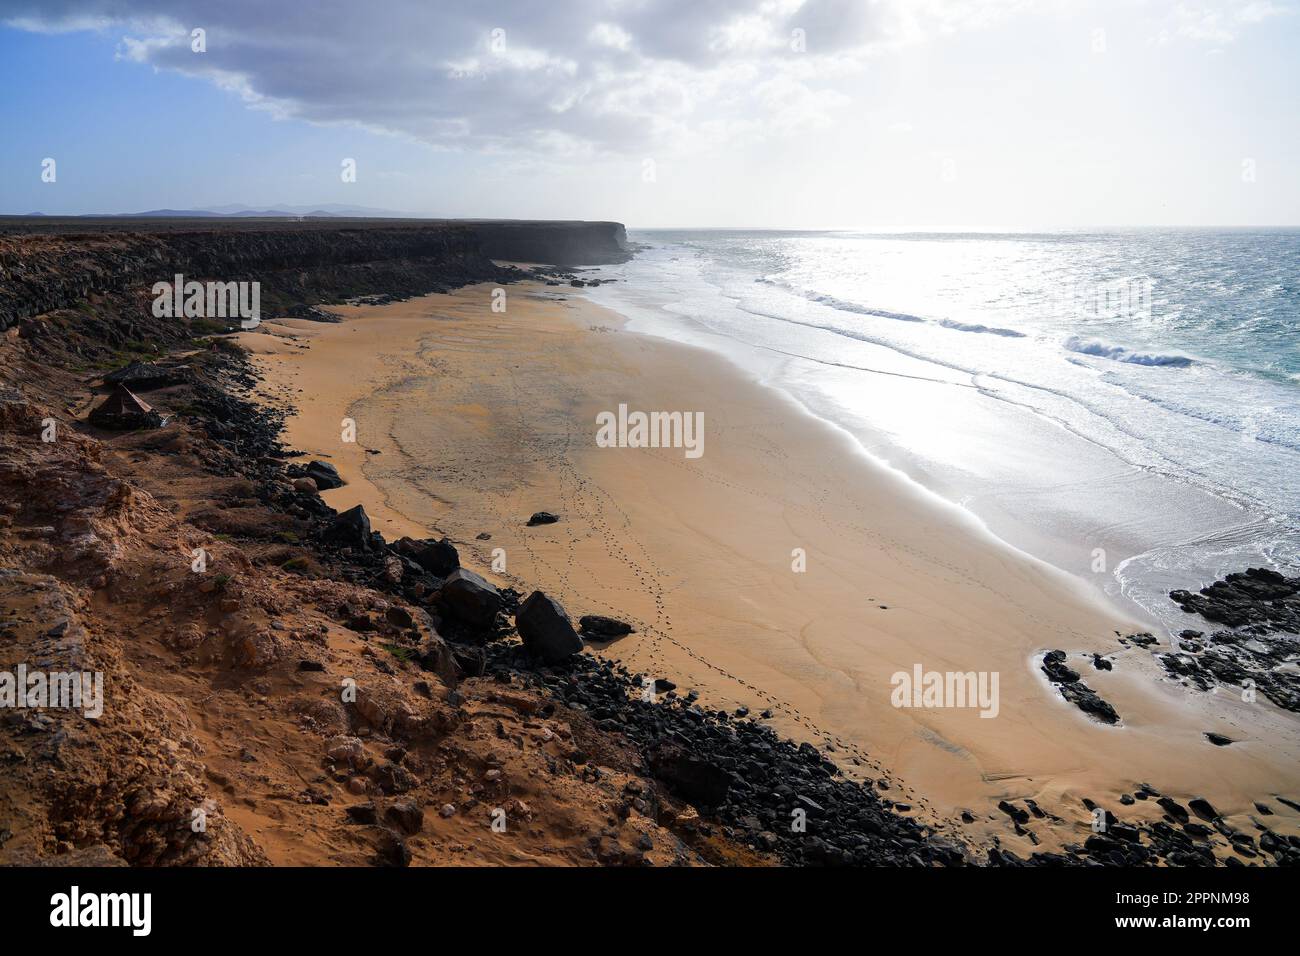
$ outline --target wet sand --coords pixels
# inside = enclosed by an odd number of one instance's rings
[[[567,291],[526,285],[509,287],[506,313],[492,312],[492,288],[482,286],[387,306],[340,308],[344,323],[271,322],[243,338],[266,374],[265,392],[298,408],[287,424],[287,444],[334,463],[349,484],[323,496],[340,510],[361,502],[385,537],[448,535],[476,571],[504,562],[494,581],[554,594],[574,616],[602,613],[632,622],[636,633],[594,650],[698,693],[709,708],[771,709],[778,731],[835,748],[832,757],[852,774],[890,780],[889,797],[976,842],[993,838],[1022,855],[1090,834],[1086,797],[1126,818],[1159,819],[1152,801],[1122,808],[1117,798],[1144,782],[1181,800],[1204,795],[1236,826],[1249,831],[1253,800],[1297,795],[1300,748],[1294,718],[1263,701],[1247,705],[1230,692],[1194,693],[1163,678],[1148,651],[1121,645],[1116,638],[1151,626],[1111,607],[1082,583],[1001,543],[969,516],[864,455],[854,440],[709,353],[623,331],[620,318]],[[704,454],[690,459],[681,448],[598,448],[596,416],[622,404],[632,410],[704,413]],[[985,719],[975,707],[897,708],[891,701],[894,673],[923,670],[997,673],[998,714]],[[1121,714],[1120,726],[1104,726],[1065,702],[1039,671],[1037,657],[1052,647],[1067,651],[1070,666]],[[998,800],[1031,798],[1059,818],[1030,824],[1042,844],[1012,833]],[[1270,826],[1291,833],[1297,814],[1275,802]],[[561,516],[557,524],[526,527],[528,516],[543,509]],[[1114,671],[1097,671],[1082,653],[1111,655]],[[1239,741],[1222,749],[1205,740],[1211,730]],[[344,418],[356,420],[357,442],[341,441]],[[975,814],[975,824],[956,822],[962,808]],[[807,568],[795,571],[796,549],[802,549]]]

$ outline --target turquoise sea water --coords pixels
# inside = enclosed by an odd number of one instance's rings
[[[1130,601],[1171,628],[1182,623],[1163,596],[1169,588],[1197,585],[1247,564],[1300,565],[1300,230],[1130,230],[1039,234],[895,234],[840,232],[630,232],[643,248],[632,263],[599,271],[622,281],[593,290],[593,297],[631,317],[632,328],[714,349],[858,437],[865,451],[894,465],[936,493],[969,508],[1007,542],[1095,582],[1120,603]]]

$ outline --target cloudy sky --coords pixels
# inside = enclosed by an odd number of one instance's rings
[[[410,0],[322,0],[309,4],[235,0],[0,0],[0,212],[78,213],[210,206],[344,203],[431,215],[603,218],[640,226],[1035,228],[1112,225],[1300,225],[1300,0]],[[54,182],[41,179],[45,159],[55,159]],[[345,160],[355,161],[356,181],[344,181]]]

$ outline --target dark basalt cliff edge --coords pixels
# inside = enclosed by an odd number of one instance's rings
[[[624,225],[613,222],[482,221],[466,223],[478,236],[484,249],[493,259],[554,265],[590,265],[623,262],[630,257]]]
[[[472,282],[503,278],[493,259],[569,265],[621,262],[628,257],[623,227],[618,223],[490,221],[461,222],[408,220],[246,220],[214,223],[204,220],[73,219],[0,219],[0,332],[36,315],[70,307],[92,295],[145,290],[180,273],[188,279],[230,281],[258,279],[262,284],[262,307],[273,312],[284,303],[336,302],[348,295],[410,296],[443,290]]]

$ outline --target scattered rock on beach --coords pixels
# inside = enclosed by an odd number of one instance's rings
[[[1065,664],[1065,652],[1058,650],[1053,650],[1045,653],[1042,667],[1043,671],[1053,683],[1071,683],[1076,682],[1080,679],[1080,675]]]
[[[1187,823],[1190,819],[1188,810],[1180,804],[1168,797],[1161,797],[1156,802],[1170,816],[1181,824]]]
[[[1102,722],[1113,725],[1118,722],[1119,716],[1113,707],[1081,680],[1079,674],[1065,664],[1065,652],[1053,649],[1045,654],[1041,669],[1058,689],[1064,698],[1089,715]]]
[[[1207,620],[1233,627],[1259,623],[1271,630],[1283,630],[1300,634],[1300,576],[1289,578],[1273,570],[1264,568],[1250,568],[1243,572],[1232,573],[1194,594],[1184,590],[1172,590],[1169,597],[1187,613],[1196,613]]]
[[[626,635],[633,632],[634,628],[625,622],[613,618],[597,615],[586,615],[581,617],[579,623],[581,632],[602,639],[610,639]]]
[[[314,480],[319,490],[326,490],[343,487],[345,483],[341,478],[334,465],[321,461],[311,461],[303,470],[304,476]]]
[[[539,525],[555,523],[559,521],[559,517],[549,512],[540,511],[533,514],[527,522],[527,526],[531,527]]]
[[[1028,823],[1030,816],[1027,810],[1017,807],[1004,799],[997,804],[999,810],[1005,813],[1015,822],[1022,825]]]
[[[1300,576],[1290,578],[1267,568],[1249,568],[1244,572],[1232,573],[1194,594],[1184,590],[1171,591],[1169,597],[1185,611],[1227,626],[1206,636],[1199,631],[1183,630],[1180,646],[1183,653],[1162,655],[1159,659],[1167,672],[1183,683],[1208,691],[1220,683],[1244,687],[1249,681],[1273,703],[1291,712],[1300,712],[1300,673],[1287,665],[1294,661],[1300,627]]]

